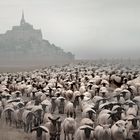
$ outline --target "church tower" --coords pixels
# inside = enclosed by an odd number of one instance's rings
[[[20,23],[21,26],[25,24],[26,23],[24,17],[24,11],[22,11],[22,17]]]

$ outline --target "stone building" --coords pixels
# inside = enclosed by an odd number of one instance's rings
[[[8,30],[6,33],[2,34],[0,34],[0,62],[5,62],[6,61],[11,63],[12,62],[16,62],[21,64],[26,62],[34,64],[38,62],[39,63],[44,63],[47,61],[60,61],[60,62],[65,60],[66,61],[73,61],[74,59],[74,55],[70,52],[64,52],[61,48],[54,45],[55,44],[50,44],[48,40],[44,40],[42,36],[42,33],[40,29],[34,29],[32,25],[26,22],[24,17],[24,13],[22,11],[22,17],[19,26],[14,26],[13,25],[12,30]]]

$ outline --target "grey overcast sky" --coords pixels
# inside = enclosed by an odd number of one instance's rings
[[[25,16],[26,21],[31,24],[37,29],[41,29],[43,34],[43,38],[48,40],[66,51],[70,51],[76,55],[76,58],[82,58],[87,59],[98,58],[129,57],[131,58],[140,56],[140,0],[0,0],[0,33],[3,33],[12,28],[13,25],[19,25],[22,9],[24,10]]]

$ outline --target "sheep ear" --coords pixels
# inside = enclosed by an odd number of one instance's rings
[[[117,126],[119,127],[119,124],[117,122],[116,125]]]
[[[112,118],[111,117],[111,112],[108,113],[109,115],[108,119]]]
[[[125,121],[128,119],[123,119]]]
[[[47,118],[52,121],[53,119],[49,117]]]
[[[93,110],[92,109],[92,113],[96,114],[97,113]]]
[[[94,129],[92,128],[89,129],[92,131],[94,131]]]
[[[113,113],[110,112],[106,113],[111,115]]]
[[[39,128],[38,127],[34,127],[36,128],[31,129],[31,132],[35,131]]]
[[[85,128],[81,128],[80,130],[85,130]]]
[[[48,131],[44,129],[41,129],[46,133],[48,133]]]
[[[97,124],[102,127],[103,127],[102,124]]]
[[[128,121],[132,121],[132,119],[128,119]]]
[[[111,113],[110,116],[107,118],[110,119],[111,117]]]
[[[110,129],[112,125],[110,124],[108,126]]]
[[[59,120],[60,118],[61,117],[57,117],[56,120]]]

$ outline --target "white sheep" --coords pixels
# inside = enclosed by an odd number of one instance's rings
[[[100,125],[96,126],[95,131],[95,139],[98,140],[111,140],[111,131],[110,126],[112,125],[106,125],[108,124],[104,125]]]
[[[74,138],[74,136],[76,129],[76,122],[73,118],[69,117],[65,119],[62,124],[62,128],[64,132],[64,140],[66,140],[68,137],[68,140],[70,140],[70,133],[71,135],[71,140],[75,139]]]
[[[122,120],[120,120],[116,122],[111,128],[111,130],[112,140],[125,140],[127,136],[127,132],[125,126],[126,122]]]
[[[111,111],[106,109],[104,110],[102,110],[99,114],[98,118],[97,119],[97,123],[102,125],[107,124],[112,124],[112,119],[108,117],[110,117],[110,114],[108,114],[112,112]]]
[[[74,117],[75,119],[76,115],[76,112],[74,106],[72,102],[68,101],[65,106],[65,112],[67,115],[67,117],[71,116],[69,117]]]

